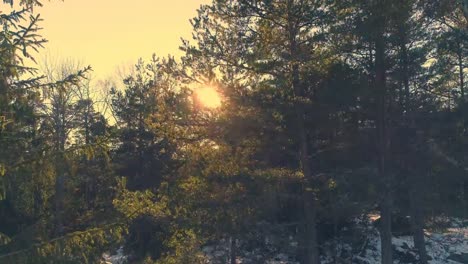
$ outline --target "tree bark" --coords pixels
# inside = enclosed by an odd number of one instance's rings
[[[302,197],[305,222],[304,225],[304,253],[303,264],[316,264],[320,263],[320,256],[318,248],[317,233],[316,227],[317,209],[318,204],[316,195],[313,190],[313,178],[311,166],[311,160],[309,156],[309,150],[307,132],[304,124],[305,120],[305,112],[302,103],[296,103],[295,112],[296,110],[296,126],[298,130],[299,148],[299,153],[301,168],[304,176]],[[293,78],[293,87],[295,92],[296,98],[300,97],[302,94],[302,90],[300,86],[298,66],[295,63],[292,68]]]
[[[55,235],[59,236],[63,234],[63,210],[64,188],[64,176],[62,175],[62,171],[59,170],[57,176],[56,175],[55,188],[55,209],[56,213],[55,218],[55,223],[56,228],[55,231]]]
[[[235,264],[237,263],[236,258],[237,253],[236,248],[236,239],[233,237],[231,237],[230,240],[230,264]]]
[[[427,252],[425,246],[424,229],[423,231],[424,223],[422,212],[422,208],[420,184],[420,173],[412,171],[409,167],[410,165],[405,162],[406,172],[407,170],[410,183],[409,189],[410,209],[412,228],[413,238],[416,250],[418,251],[420,262],[422,264],[427,264]],[[409,62],[407,45],[407,31],[402,24],[401,26],[400,33],[400,40],[401,72],[402,82],[404,87],[405,95],[402,119],[407,124],[406,128],[409,132],[416,129],[414,122],[414,116],[412,112],[410,99]],[[408,152],[416,154],[416,150],[408,146],[411,142],[405,141],[407,145],[402,147],[408,151]]]
[[[301,165],[304,176],[303,199],[304,206],[305,226],[305,246],[305,258],[303,263],[308,264],[316,264],[320,263],[320,256],[318,248],[317,233],[316,225],[317,217],[317,204],[318,206],[317,198],[313,190],[313,183],[310,165],[310,160],[308,156],[308,150],[306,138],[305,129],[301,128],[299,133],[301,134],[301,154],[300,152],[301,160]]]
[[[419,264],[427,264],[428,262],[427,251],[425,245],[425,240],[423,226],[424,228],[424,222],[422,212],[421,194],[416,185],[415,187],[413,182],[413,187],[409,195],[410,199],[411,215],[411,220],[413,235],[414,243],[415,247],[418,252],[419,256]]]
[[[295,99],[299,99],[295,104],[296,123],[297,133],[297,138],[299,145],[299,153],[301,168],[304,177],[302,197],[305,223],[304,224],[304,255],[302,261],[303,264],[320,264],[320,255],[318,247],[316,224],[318,201],[313,189],[313,176],[311,166],[311,160],[309,156],[309,144],[308,137],[305,125],[305,111],[302,99],[304,95],[304,90],[300,80],[299,62],[298,61],[299,55],[297,39],[298,32],[298,28],[295,16],[292,11],[293,10],[294,0],[288,0],[288,27],[289,49],[291,60],[291,67],[292,87]]]
[[[403,63],[402,68],[403,81],[404,89],[404,102],[405,110],[408,111],[410,106],[410,94],[409,73],[409,65],[408,53],[406,45],[406,43],[402,43],[401,45],[401,49],[402,63]]]
[[[381,213],[381,221],[380,232],[381,240],[382,264],[393,264],[392,251],[391,215],[392,208],[391,175],[387,170],[387,164],[389,143],[389,139],[387,123],[387,97],[385,59],[385,45],[382,31],[376,35],[375,74],[375,84],[377,91],[377,105],[378,109],[377,114],[378,162],[378,171],[381,182],[382,194],[380,205]]]
[[[303,264],[316,264],[320,263],[319,252],[318,247],[316,226],[317,210],[318,203],[317,198],[313,190],[313,178],[311,166],[311,161],[309,155],[309,150],[307,132],[304,124],[305,120],[305,112],[302,103],[296,103],[296,124],[298,131],[299,147],[300,145],[299,154],[301,167],[304,177],[303,188],[303,192],[302,196],[304,209],[305,225],[304,242],[305,254]],[[299,97],[302,95],[302,89],[300,88],[298,67],[296,63],[293,66],[293,86],[296,96]]]
[[[318,247],[316,223],[317,219],[317,209],[318,203],[317,198],[313,190],[313,177],[310,164],[311,164],[309,156],[308,143],[306,131],[304,125],[303,112],[302,107],[296,107],[297,119],[298,134],[300,141],[300,149],[299,153],[300,157],[301,167],[304,177],[302,195],[304,215],[304,229],[303,240],[304,254],[302,263],[307,264],[316,264],[320,263],[320,256]]]
[[[461,45],[459,42],[459,52],[458,56],[459,76],[459,81],[461,96],[462,102],[465,102],[465,98],[464,81],[464,71],[463,58]]]

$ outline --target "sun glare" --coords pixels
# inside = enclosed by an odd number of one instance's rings
[[[196,89],[195,94],[197,99],[200,103],[202,106],[213,109],[218,107],[221,106],[221,97],[220,95],[214,87],[204,87]]]

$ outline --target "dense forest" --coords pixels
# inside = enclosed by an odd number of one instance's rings
[[[14,7],[12,12],[0,12],[0,217],[0,263],[110,263],[102,257],[118,251],[125,256],[121,263],[304,263],[352,263],[369,264],[370,229],[376,231],[377,263],[468,263],[468,251],[450,255],[451,259],[436,261],[440,254],[431,253],[433,232],[445,232],[454,221],[460,224],[458,239],[451,247],[468,245],[468,103],[468,0],[213,0],[211,4],[201,6],[192,20],[192,38],[181,40],[182,57],[153,57],[139,60],[122,82],[117,79],[107,82],[107,91],[98,90],[90,79],[91,68],[67,60],[58,64],[37,61],[47,41],[41,36],[41,18],[34,8],[49,2],[37,0],[3,0],[4,5]],[[410,237],[411,245],[404,243],[411,257],[398,255],[398,236]]]

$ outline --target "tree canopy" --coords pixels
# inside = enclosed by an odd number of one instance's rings
[[[364,230],[355,228],[359,221],[378,214],[377,227],[380,239],[380,263],[392,264],[395,256],[392,241],[403,219],[409,219],[408,232],[413,237],[415,262],[429,264],[425,231],[438,229],[438,219],[453,217],[466,220],[468,216],[468,128],[467,75],[468,1],[388,0],[257,0],[216,0],[200,7],[191,22],[193,39],[181,41],[181,58],[152,56],[138,61],[120,85],[112,85],[104,92],[90,78],[91,66],[83,67],[72,59],[53,64],[45,61],[39,69],[30,66],[47,42],[41,35],[39,15],[33,9],[43,3],[36,0],[4,1],[15,9],[9,13],[0,12],[0,200],[0,263],[100,263],[104,252],[123,248],[129,263],[210,263],[203,248],[216,243],[225,243],[230,250],[223,263],[236,263],[241,248],[269,247],[267,241],[281,230],[284,241],[298,241],[292,248],[294,261],[306,264],[331,263],[356,263],[362,254],[361,238],[370,235]],[[345,240],[351,244],[350,257],[337,254]],[[339,230],[354,230],[349,236]]]

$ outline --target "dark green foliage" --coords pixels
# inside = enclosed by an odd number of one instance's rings
[[[383,262],[390,262],[391,234],[413,234],[420,257],[425,255],[423,229],[436,227],[439,216],[468,217],[468,140],[468,105],[466,101],[467,6],[463,1],[389,0],[304,1],[282,0],[246,1],[216,1],[201,7],[192,22],[194,39],[181,43],[184,54],[179,62],[171,57],[138,62],[133,73],[124,80],[122,89],[112,88],[105,101],[111,112],[100,111],[101,102],[92,93],[95,88],[88,79],[90,66],[80,70],[76,65],[51,65],[45,77],[40,77],[35,69],[24,66],[46,41],[38,34],[40,17],[32,14],[32,7],[42,5],[39,1],[2,1],[25,9],[0,15],[0,207],[0,263],[98,263],[102,253],[123,245],[130,260],[139,263],[205,263],[202,246],[222,240],[230,242],[230,262],[234,263],[238,245],[259,245],[252,238],[260,224],[284,230],[285,225],[300,243],[296,258],[306,263],[317,263],[320,246],[340,239],[338,232],[343,226],[353,230],[354,221],[380,210],[383,217],[379,226],[386,244]],[[223,100],[218,109],[204,107],[193,94],[199,86],[215,86]]]
[[[182,114],[183,109],[179,109],[182,94],[178,94],[173,91],[175,85],[169,74],[163,72],[161,63],[154,57],[148,65],[140,61],[136,68],[136,76],[130,76],[124,81],[125,87],[124,92],[112,90],[112,108],[116,119],[119,144],[114,152],[114,162],[117,166],[117,174],[128,178],[128,188],[137,190],[148,189],[156,189],[164,178],[174,171],[177,161],[173,159],[176,148],[176,141],[177,135],[171,134],[170,127],[172,122]]]

